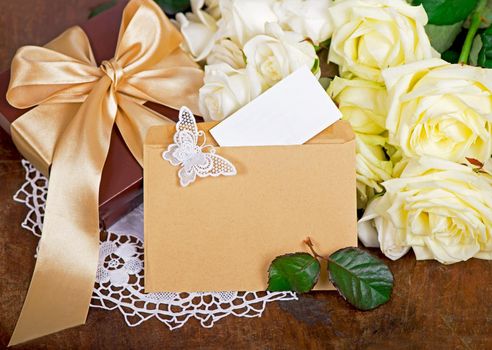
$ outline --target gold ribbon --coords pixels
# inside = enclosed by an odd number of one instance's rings
[[[181,35],[152,0],[131,0],[124,11],[115,56],[97,68],[87,37],[80,27],[71,28],[44,47],[27,46],[20,49],[12,61],[10,86],[7,95],[8,102],[19,109],[39,105],[12,123],[12,136],[20,151],[46,174],[51,164],[48,194],[42,235],[36,265],[24,305],[9,345],[16,344],[64,329],[85,323],[94,284],[98,261],[99,241],[98,198],[101,175],[108,151],[113,127],[115,123],[134,157],[143,165],[143,141],[149,126],[161,124],[169,120],[142,105],[149,101],[177,108],[184,104],[197,111],[197,92],[203,81],[202,72],[194,62],[179,49]]]

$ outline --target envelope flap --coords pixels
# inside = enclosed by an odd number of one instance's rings
[[[352,141],[355,135],[350,125],[347,121],[339,120],[307,142],[307,144],[341,144]],[[163,125],[161,126],[157,126],[150,128],[145,141],[145,145],[153,145],[161,147],[173,143],[173,136],[176,130],[174,125]],[[207,122],[198,124],[199,129],[204,131],[207,139],[207,143],[217,147],[217,144],[209,132],[209,130],[218,124],[218,122]]]

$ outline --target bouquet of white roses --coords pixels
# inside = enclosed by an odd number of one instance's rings
[[[204,85],[200,90],[200,110],[206,120],[220,120],[224,119],[301,66],[308,66],[327,90],[355,131],[357,148],[357,187],[359,208],[366,210],[359,223],[359,237],[366,246],[379,246],[385,255],[392,259],[400,258],[412,247],[418,259],[436,259],[443,263],[452,263],[473,257],[492,259],[492,179],[486,164],[492,154],[492,69],[492,19],[492,7],[488,0],[414,0],[410,3],[401,0],[191,0],[192,12],[176,14],[176,22],[185,38],[184,47],[205,69]]]

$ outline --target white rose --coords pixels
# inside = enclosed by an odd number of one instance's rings
[[[205,0],[205,11],[215,19],[217,20],[220,19],[221,15],[219,3],[219,0]]]
[[[267,35],[258,35],[254,37],[245,44],[243,50],[246,57],[247,64],[247,68],[253,70],[259,76],[262,83],[262,88],[265,89],[272,86],[279,81],[299,68],[305,66],[311,69],[315,64],[318,59],[313,45],[307,41],[299,34],[292,32],[284,32],[277,23],[269,23],[265,26]]]
[[[404,157],[403,153],[400,147],[387,143],[385,147],[386,152],[390,159],[393,164],[393,169],[392,178],[396,178],[400,177],[401,174],[407,164],[409,160],[409,158]]]
[[[392,162],[388,160],[384,148],[387,138],[379,135],[371,135],[356,133],[356,173],[358,197],[358,208],[365,208],[369,200],[379,193],[383,192],[383,187],[380,185],[383,181],[391,179],[393,168]]]
[[[187,52],[189,52],[196,61],[201,61],[205,59],[212,49],[214,45],[217,28],[216,20],[209,14],[201,9],[205,5],[205,0],[191,0],[192,13],[180,13],[176,14],[176,22],[183,36],[183,49]]]
[[[393,165],[386,155],[385,148],[387,144],[387,136],[385,127],[387,108],[387,95],[385,85],[361,79],[346,79],[335,77],[328,88],[327,92],[337,104],[342,114],[342,119],[349,121],[356,134],[356,163],[358,198],[358,208],[364,208],[369,200],[377,194],[383,191],[380,183],[391,178]]]
[[[383,74],[389,95],[390,103],[386,126],[389,131],[389,142],[399,146],[406,157],[428,156],[437,157],[457,162],[463,162],[466,157],[478,159],[483,162],[492,156],[492,70],[457,64],[453,65],[439,59],[431,59],[385,70]]]
[[[221,120],[227,117],[259,95],[261,92],[261,87],[257,77],[251,76],[246,69],[237,70],[223,63],[221,64],[209,65],[205,66],[204,86],[199,90],[199,105],[200,111],[205,120]]]
[[[238,45],[231,40],[226,38],[224,38],[217,42],[214,46],[207,58],[207,64],[212,64],[225,63],[234,68],[237,69],[245,68],[246,66],[245,58],[243,52]]]
[[[383,252],[391,258],[396,258],[409,247],[413,249],[418,260],[435,259],[445,264],[468,260],[473,257],[492,260],[492,176],[487,173],[478,173],[468,166],[436,158],[423,157],[410,160],[399,178],[382,183],[386,190],[385,194],[371,203],[365,215],[361,220],[362,224],[368,220],[374,219],[378,230],[378,238]],[[361,240],[374,244],[374,234],[363,225],[358,227],[363,236]]]
[[[387,92],[385,86],[382,84],[357,78],[353,79],[344,79],[336,76],[332,82],[331,82],[327,91],[330,96],[337,104],[345,120],[349,121],[355,132],[367,134],[380,134],[386,131],[386,117],[388,109],[387,104]]]
[[[333,28],[328,9],[332,4],[332,0],[277,0],[273,5],[273,9],[279,19],[279,22],[284,29],[296,32],[307,38],[311,39],[316,45],[330,38]]]
[[[342,76],[346,76],[352,73],[364,79],[381,82],[381,70],[388,67],[398,66],[403,64],[428,58],[438,55],[432,48],[424,28],[427,21],[427,15],[422,6],[411,6],[403,0],[347,0],[335,2],[329,10],[334,27],[329,54],[329,61],[339,64]]]
[[[219,0],[219,4],[222,17],[219,22],[220,29],[218,34],[220,38],[230,38],[238,44],[242,46],[251,38],[256,35],[264,33],[266,23],[271,22],[277,22],[277,17],[272,9],[272,4],[274,0]]]
[[[368,205],[363,216],[358,223],[358,237],[365,247],[380,248],[384,255],[392,260],[397,260],[406,254],[411,249],[407,245],[404,237],[401,236],[399,231],[394,230],[391,221],[383,219],[376,211],[383,197],[375,197]]]

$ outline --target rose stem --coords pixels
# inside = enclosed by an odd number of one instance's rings
[[[474,38],[478,30],[482,20],[482,11],[485,7],[487,0],[480,0],[472,15],[471,19],[471,23],[464,43],[462,49],[459,59],[459,64],[467,64]]]
[[[309,247],[314,257],[319,258],[324,260],[329,261],[329,258],[324,257],[319,254],[315,251],[314,246],[310,238],[311,237],[307,237],[303,242]]]

